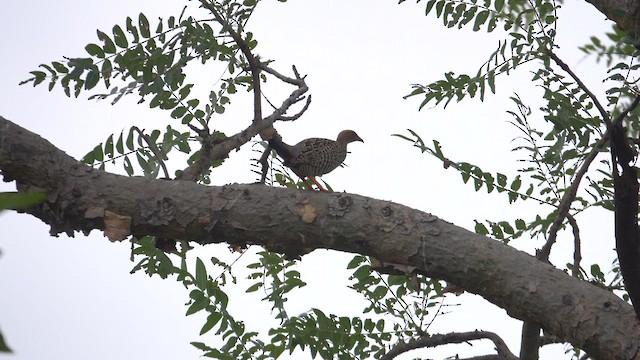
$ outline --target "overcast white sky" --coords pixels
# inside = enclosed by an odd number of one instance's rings
[[[276,60],[273,67],[286,74],[293,63],[307,77],[314,103],[304,117],[295,122],[276,125],[289,144],[310,136],[334,138],[341,129],[354,129],[366,142],[352,145],[346,167],[324,177],[336,189],[401,203],[433,214],[471,230],[475,219],[515,219],[539,210],[534,204],[509,206],[504,195],[475,193],[471,186],[461,184],[458,174],[391,135],[412,128],[426,140],[439,139],[451,159],[479,164],[486,171],[514,174],[516,154],[511,153],[511,139],[517,135],[505,110],[514,110],[507,98],[517,91],[523,98],[539,96],[526,69],[497,82],[498,93],[482,103],[476,100],[418,112],[419,99],[403,100],[412,83],[429,83],[448,71],[474,73],[496,47],[500,35],[446,29],[432,16],[424,17],[424,3],[359,0],[291,1],[283,4],[274,0],[263,3],[248,25],[259,41],[258,54]],[[26,215],[0,214],[0,328],[16,354],[0,358],[16,359],[84,359],[197,358],[200,354],[188,342],[212,340],[197,337],[203,319],[184,316],[187,293],[177,282],[152,279],[140,274],[130,275],[129,243],[111,244],[101,235],[49,238],[47,226]],[[109,33],[114,24],[124,24],[124,19],[144,11],[150,20],[180,14],[182,1],[115,1],[100,3],[77,0],[45,1],[6,1],[0,16],[5,30],[0,33],[0,114],[43,137],[78,159],[109,135],[135,124],[145,129],[161,129],[171,122],[167,113],[136,105],[134,96],[117,104],[66,98],[59,88],[49,93],[45,87],[17,86],[37,65],[70,56],[83,56],[86,43],[97,42],[96,28]],[[307,310],[311,306],[342,315],[358,309],[359,300],[343,301],[354,293],[347,289],[346,260],[351,256],[327,251],[317,251],[302,260],[300,267],[310,286],[291,299],[291,314]],[[560,14],[559,53],[600,95],[605,72],[573,49],[594,34],[600,35],[609,28],[603,15],[581,0],[570,0]],[[437,319],[431,332],[490,330],[503,335],[514,353],[518,351],[520,324],[478,297],[469,294],[446,301],[465,304]],[[605,269],[613,257],[611,215],[599,213],[597,221],[581,221],[585,240],[584,265],[601,259]],[[246,146],[212,174],[215,184],[256,181],[247,160],[255,155]],[[232,99],[234,105],[217,124],[229,134],[246,126],[252,112],[241,97]],[[490,352],[492,346],[488,343],[426,351],[413,355],[438,359],[450,355],[472,356]],[[261,308],[248,300],[234,303],[231,308],[245,311],[248,326]],[[568,261],[571,239],[564,233],[555,251],[566,253],[554,258],[558,264]],[[221,74],[204,68],[200,82],[206,90]],[[228,256],[225,247],[208,247],[197,251],[200,256]],[[530,253],[542,243],[523,239],[514,245]],[[554,352],[543,352],[545,359],[556,359],[563,350],[556,347]],[[276,102],[279,89],[265,90]],[[0,189],[13,190],[12,184],[3,184]]]

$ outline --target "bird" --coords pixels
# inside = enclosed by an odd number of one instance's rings
[[[284,165],[290,168],[297,176],[301,178],[308,190],[314,190],[309,180],[315,184],[321,192],[329,192],[318,183],[315,177],[329,173],[342,164],[346,157],[347,151],[347,144],[357,141],[365,143],[353,130],[344,130],[339,133],[336,140],[332,140],[323,138],[311,138],[303,140],[293,146],[283,143],[279,135],[273,137],[269,142],[270,146],[283,158]]]

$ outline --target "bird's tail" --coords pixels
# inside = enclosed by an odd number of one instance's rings
[[[268,142],[270,147],[275,150],[278,155],[282,158],[285,165],[290,164],[294,157],[293,147],[283,142],[282,138],[278,132],[276,131]]]

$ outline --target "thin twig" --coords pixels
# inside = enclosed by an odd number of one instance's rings
[[[304,84],[305,77],[301,77],[295,66],[291,67],[294,73],[295,78],[291,78],[281,74],[275,70],[271,68],[266,64],[260,63],[260,68],[264,71],[274,76],[282,81],[296,86],[300,86]]]
[[[564,61],[562,61],[553,51],[549,50],[546,52],[554,62],[562,69],[570,75],[578,85],[590,98],[600,113],[607,127],[611,127],[611,120],[609,115],[602,106],[597,98]]]
[[[303,107],[299,112],[292,116],[287,116],[281,115],[278,119],[278,120],[285,121],[294,121],[301,117],[306,111],[309,107],[311,103],[312,98],[310,94],[306,99],[305,105]]]

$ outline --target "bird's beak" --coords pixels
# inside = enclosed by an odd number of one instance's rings
[[[355,141],[359,141],[364,143],[364,142],[359,136],[358,139]]]

